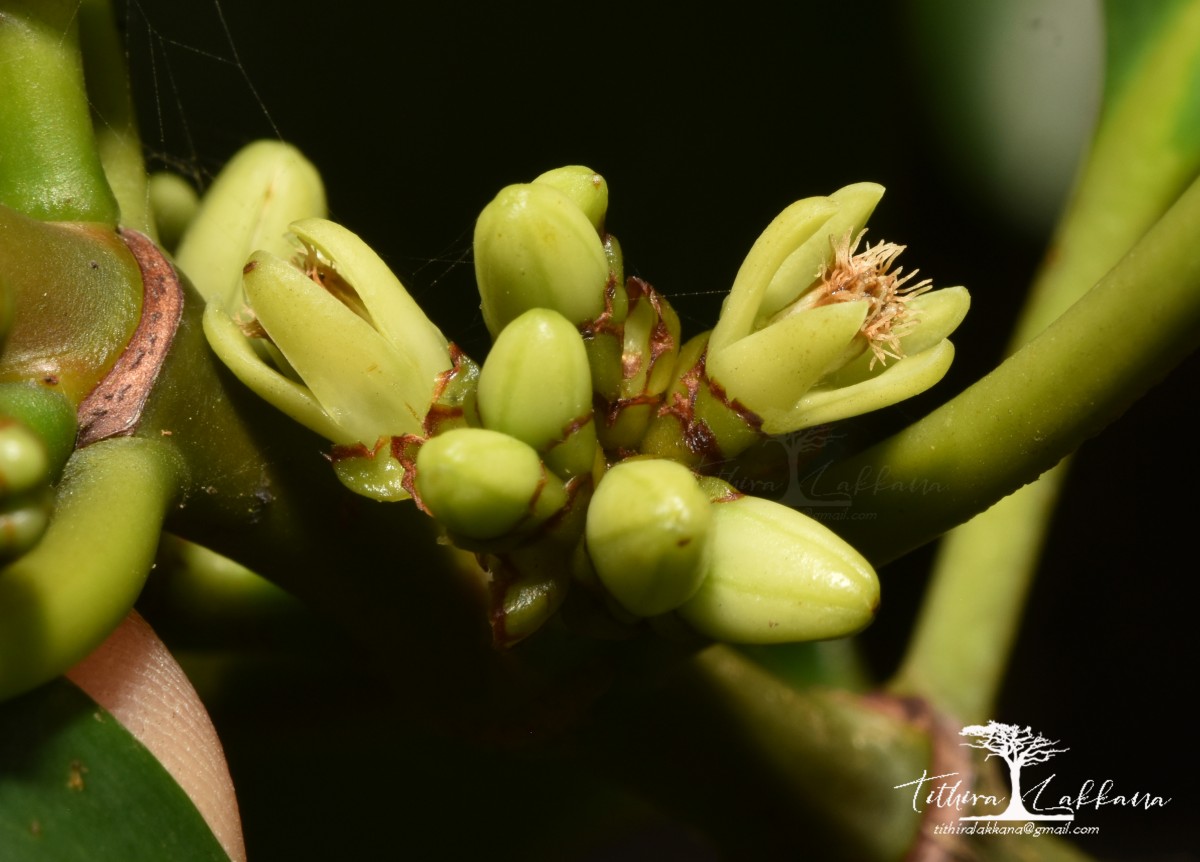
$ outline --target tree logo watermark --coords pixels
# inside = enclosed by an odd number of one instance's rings
[[[1054,747],[1060,743],[1033,732],[1031,728],[989,721],[987,725],[972,725],[964,727],[960,732],[961,736],[973,737],[976,741],[962,744],[988,751],[985,760],[994,756],[1002,758],[1007,766],[1011,791],[1006,809],[998,814],[963,816],[960,820],[1074,820],[1074,813],[1034,813],[1025,809],[1020,772],[1027,765],[1044,763],[1054,756],[1070,749]]]

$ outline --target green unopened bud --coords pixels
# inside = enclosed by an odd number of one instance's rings
[[[638,459],[618,463],[605,474],[596,488],[587,513],[586,534],[588,552],[600,581],[625,610],[640,616],[653,616],[668,612],[690,599],[700,587],[708,567],[712,506],[691,471],[676,462],[654,459]]]
[[[484,208],[477,222],[474,237],[475,266],[484,321],[493,337],[497,337],[507,324],[530,308],[553,308],[575,325],[594,320],[604,311],[609,268],[602,241],[588,216],[570,197],[549,184],[535,183],[509,186]]]
[[[948,369],[953,353],[947,338],[966,313],[968,297],[960,287],[927,295],[930,283],[907,284],[915,272],[903,277],[892,265],[904,247],[882,242],[857,251],[864,223],[883,193],[881,186],[865,183],[845,187],[827,198],[808,198],[790,206],[765,230],[743,263],[710,340],[705,372],[728,396],[761,418],[764,433],[783,433],[882,407],[913,396],[937,382]]]
[[[535,451],[526,444],[506,434],[485,429],[461,428],[448,431],[427,441],[421,446],[416,459],[416,487],[422,503],[452,536],[475,541],[497,540],[542,523],[566,504],[567,496],[562,482],[545,468]]]
[[[478,410],[485,428],[504,432],[526,443],[542,455],[548,466],[564,479],[590,472],[595,459],[596,435],[592,414],[591,376],[586,349],[578,330],[558,312],[548,309],[530,309],[507,325],[497,338],[481,370],[478,385]]]
[[[712,551],[708,574],[697,593],[677,610],[679,615],[699,632],[719,640],[744,643],[780,643],[827,639],[850,635],[864,628],[873,618],[879,599],[879,582],[871,566],[860,554],[820,523],[786,506],[756,497],[731,495],[726,502],[713,502]]]
[[[601,175],[584,166],[568,166],[547,171],[535,178],[532,182],[552,186],[571,199],[585,215],[599,234],[603,233],[605,217],[608,205],[608,189],[607,184]]]
[[[199,209],[179,243],[175,261],[208,303],[216,303],[235,313],[242,268],[254,250],[264,250],[281,257],[288,257],[292,251],[286,236],[289,225],[299,219],[325,215],[326,208],[323,184],[315,168],[293,147],[278,141],[259,141],[244,147],[226,164],[204,196]]]
[[[245,332],[214,303],[206,308],[205,331],[215,352],[243,382],[294,418],[336,443],[374,445],[380,438],[421,433],[439,381],[453,367],[448,343],[378,256],[358,236],[331,222],[312,218],[291,226],[307,252],[300,268],[266,252],[257,252],[246,266],[242,284],[254,319],[245,323]],[[267,336],[252,344],[246,333]]]

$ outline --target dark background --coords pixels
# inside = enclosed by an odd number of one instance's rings
[[[981,175],[988,158],[971,118],[937,96],[967,76],[953,66],[980,32],[937,33],[922,25],[911,3],[725,4],[717,15],[694,7],[524,7],[429,3],[400,5],[140,0],[123,12],[144,138],[152,166],[176,168],[203,185],[239,146],[257,137],[281,137],[298,145],[322,169],[334,218],[359,233],[383,255],[447,334],[480,359],[487,344],[473,289],[470,242],[475,214],[498,189],[561,164],[583,163],[605,174],[612,194],[608,225],[624,245],[629,272],[647,278],[676,305],[688,334],[708,328],[743,255],[769,220],[789,202],[868,178],[888,187],[869,234],[909,245],[904,261],[941,285],[964,284],[972,291],[973,310],[956,336],[956,367],[934,393],[900,408],[900,419],[918,416],[994,366],[1049,234],[1047,208],[1001,209]],[[1193,546],[1197,471],[1189,424],[1196,400],[1193,359],[1078,455],[1054,525],[996,720],[1025,724],[1071,747],[1052,764],[1064,787],[1112,777],[1119,792],[1148,791],[1173,799],[1162,811],[1094,811],[1080,822],[1100,825],[1100,835],[1080,845],[1104,859],[1183,859],[1196,841],[1185,824],[1196,800],[1184,696],[1195,689]],[[241,792],[252,858],[271,858],[294,827],[310,841],[324,794],[262,779],[262,769],[280,767],[233,718],[248,722],[248,707],[217,717]],[[891,672],[923,587],[930,554],[924,550],[881,570],[884,603],[879,621],[862,639],[879,674]],[[1051,47],[1086,39],[1073,22],[1030,5],[1021,26]],[[1046,152],[1032,144],[1002,184],[1018,202],[1038,197]],[[1083,88],[1077,110],[1086,114],[1090,90]]]

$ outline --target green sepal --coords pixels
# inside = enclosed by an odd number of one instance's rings
[[[381,438],[372,449],[360,444],[349,446],[335,446],[331,458],[336,476],[343,485],[360,496],[384,502],[396,502],[408,499],[412,496],[406,486],[407,471],[403,462],[396,457],[396,450],[393,442],[404,438]]]

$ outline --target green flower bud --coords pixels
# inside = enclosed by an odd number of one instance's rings
[[[538,308],[527,311],[507,325],[496,340],[480,372],[477,397],[479,414],[485,428],[501,431],[527,443],[541,455],[552,470],[564,479],[590,472],[595,461],[596,433],[592,415],[591,373],[583,340],[576,328],[556,311]]]
[[[735,402],[760,417],[764,433],[778,434],[865,412],[911,397],[936,383],[948,369],[953,353],[947,338],[966,313],[969,297],[961,287],[929,294],[929,283],[907,284],[915,273],[902,277],[891,265],[904,247],[885,242],[856,252],[864,223],[884,191],[877,185],[865,183],[845,187],[827,198],[810,198],[789,206],[763,233],[743,263],[710,339],[705,372]]]
[[[178,245],[175,262],[208,303],[217,303],[232,314],[240,303],[239,288],[243,265],[254,250],[262,250],[288,258],[293,251],[285,237],[290,224],[302,218],[324,216],[326,207],[323,184],[316,170],[296,148],[278,141],[258,141],[243,148],[227,163],[205,195]]]
[[[416,459],[416,487],[421,503],[453,537],[479,542],[501,539],[542,523],[566,504],[567,496],[563,483],[545,468],[535,451],[526,444],[506,434],[485,429],[461,428],[448,431],[427,441],[421,446]]]
[[[593,224],[572,198],[550,185],[535,183],[509,186],[484,208],[477,222],[474,237],[475,266],[484,321],[493,337],[497,337],[506,325],[529,308],[552,308],[576,325],[595,320],[605,309],[609,267],[603,244]]]
[[[699,589],[708,569],[712,507],[690,470],[676,462],[654,459],[637,459],[618,463],[605,474],[596,488],[587,513],[586,534],[588,552],[600,581],[625,610],[640,616],[653,616],[668,612],[690,599]]]
[[[358,236],[331,222],[314,218],[291,225],[306,252],[301,268],[266,252],[256,252],[244,269],[243,286],[253,318],[240,327],[214,302],[205,311],[205,331],[215,352],[245,384],[289,415],[335,443],[374,446],[381,437],[421,434],[441,378],[454,367],[448,343],[378,256]]]
[[[743,643],[782,643],[843,637],[861,630],[872,620],[879,601],[879,582],[870,564],[848,544],[818,522],[790,508],[761,498],[732,495],[713,503],[712,548],[708,573],[696,594],[676,611],[694,630],[719,640]]]

